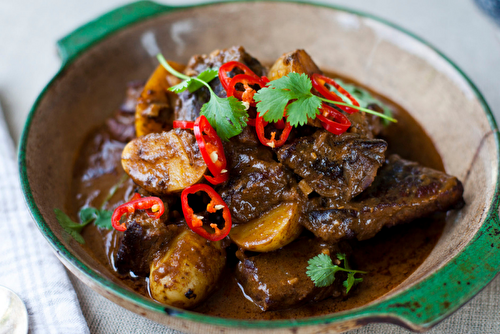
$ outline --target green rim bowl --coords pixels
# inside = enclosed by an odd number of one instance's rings
[[[460,69],[433,47],[405,30],[373,16],[344,8],[299,2],[229,2],[189,7],[171,7],[142,0],[116,9],[83,26],[58,42],[62,63],[61,69],[40,94],[28,116],[19,149],[19,164],[22,186],[27,204],[38,227],[63,263],[83,281],[104,296],[124,307],[153,320],[183,331],[198,333],[223,332],[261,332],[264,328],[276,333],[338,332],[358,327],[371,322],[392,322],[417,331],[427,330],[462,306],[488,284],[500,270],[499,173],[499,132],[491,111],[479,91]],[[461,210],[448,214],[444,233],[425,262],[403,282],[389,293],[361,307],[337,313],[301,319],[262,321],[226,319],[164,306],[129,290],[78,244],[62,231],[52,211],[57,207],[74,213],[68,199],[74,162],[85,136],[105,120],[119,104],[128,81],[147,78],[157,64],[143,46],[143,41],[155,39],[166,58],[185,63],[191,55],[242,44],[248,52],[265,63],[271,63],[283,53],[298,48],[306,49],[321,68],[350,77],[388,97],[405,108],[421,124],[441,155],[447,172],[460,178],[464,182],[466,206]]]

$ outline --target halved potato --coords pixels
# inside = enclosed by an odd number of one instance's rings
[[[172,123],[174,115],[174,108],[177,97],[175,93],[169,91],[168,88],[181,82],[181,80],[169,73],[163,66],[159,65],[148,80],[137,102],[135,117],[135,125],[137,138],[150,133],[158,133],[172,128]],[[185,66],[172,61],[167,62],[176,70],[180,72],[184,70]]]
[[[299,223],[299,205],[296,203],[282,203],[262,216],[245,224],[233,227],[230,233],[230,237],[239,247],[249,251],[260,252],[269,252],[281,248],[294,240],[301,234],[302,227]]]
[[[289,73],[293,72],[300,73],[304,73],[310,76],[314,73],[322,73],[321,71],[311,58],[305,51],[301,49],[296,50],[288,53],[283,54],[273,65],[270,70],[268,76],[269,80],[275,80],[287,75]]]
[[[149,134],[145,136],[134,139],[126,145],[122,153],[122,165],[125,171],[133,180],[137,184],[149,192],[160,195],[173,193],[182,191],[185,188],[199,182],[205,173],[207,169],[206,165],[201,155],[194,135],[188,131],[179,129],[166,132]]]
[[[152,297],[156,300],[162,303],[182,308],[192,308],[204,300],[214,288],[222,272],[226,262],[226,252],[221,246],[221,242],[210,242],[190,230],[186,230],[176,237],[168,246],[168,250],[165,254],[152,263],[150,274],[150,289]]]

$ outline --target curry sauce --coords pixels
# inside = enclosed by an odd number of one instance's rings
[[[352,251],[350,260],[351,266],[367,272],[363,277],[363,282],[355,287],[346,298],[328,298],[319,302],[312,302],[298,307],[282,310],[264,312],[251,301],[243,292],[234,274],[235,266],[238,261],[234,255],[228,257],[228,263],[216,290],[201,306],[196,307],[193,311],[221,317],[243,319],[287,319],[307,317],[341,311],[361,306],[378,298],[394,289],[414,272],[430,253],[437,242],[444,228],[445,214],[436,214],[429,218],[419,219],[410,223],[384,229],[373,238],[365,241],[348,241]],[[82,147],[74,172],[72,200],[72,207],[75,213],[84,205],[100,207],[112,187],[120,182],[125,174],[120,163],[121,156],[125,143],[119,140],[109,131],[109,127],[104,127],[91,133]],[[385,98],[376,96],[390,105],[398,122],[385,128],[380,136],[388,142],[388,153],[395,153],[406,159],[416,161],[423,165],[443,171],[443,164],[439,155],[432,142],[418,123],[401,107]],[[115,265],[115,258],[120,242],[120,232],[113,230],[103,230],[89,224],[82,233],[86,242],[84,246],[96,259],[107,267],[110,273],[120,278],[125,286],[143,295],[149,296],[148,278],[131,275],[120,275]],[[106,210],[113,208],[129,199],[137,186],[129,178],[119,186],[117,191],[105,206]]]

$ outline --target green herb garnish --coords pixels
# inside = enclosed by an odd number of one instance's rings
[[[197,77],[193,77],[185,76],[189,79],[186,79],[177,85],[170,87],[169,90],[178,94],[186,90],[187,89],[191,93],[193,93],[204,85],[203,82],[207,83],[214,79],[214,78],[218,76],[218,71],[215,69],[211,69],[209,68],[200,73]],[[170,66],[169,72],[173,69],[166,61],[166,65]],[[177,74],[181,74],[178,71]],[[165,67],[165,65],[161,64]]]
[[[108,210],[100,210],[93,207],[87,207],[80,209],[79,214],[80,220],[84,223],[94,221],[94,225],[100,228],[107,229],[111,229],[112,227],[111,220],[112,212]]]
[[[80,223],[75,222],[67,215],[62,211],[58,209],[54,209],[56,218],[63,229],[75,239],[78,243],[84,244],[85,242],[81,234],[82,229],[91,222],[96,226],[103,229],[112,229],[111,219],[113,212],[105,209],[104,208],[108,202],[113,196],[121,185],[128,179],[128,175],[124,174],[120,180],[111,188],[100,209],[92,207],[87,207],[81,208],[78,214],[80,219]]]
[[[348,276],[347,280],[343,282],[344,287],[346,287],[346,293],[348,293],[354,284],[361,282],[363,278],[354,278],[355,273],[364,274],[367,272],[350,269],[344,254],[338,253],[337,258],[341,261],[343,261],[344,267],[334,265],[330,256],[324,254],[320,254],[314,257],[309,260],[306,274],[308,275],[317,287],[325,287],[333,284],[336,272],[341,271],[348,272]]]
[[[274,122],[282,118],[286,106],[286,111],[287,119],[293,127],[307,123],[307,117],[314,119],[319,112],[321,101],[337,105],[348,106],[354,109],[378,116],[392,122],[398,122],[390,116],[362,107],[355,106],[350,102],[341,102],[329,100],[311,93],[312,83],[310,78],[306,75],[292,72],[287,75],[276,80],[271,81],[268,86],[259,90],[254,96],[254,100],[259,102],[257,105],[257,110],[264,120],[270,122]]]
[[[311,93],[312,85],[311,81],[306,74],[290,73],[288,75],[276,80],[270,82],[267,87],[260,89],[254,96],[254,100],[258,102],[257,109],[266,122],[276,122],[282,119],[285,108],[291,100],[295,100],[288,105],[287,110],[287,120],[293,126],[306,124],[308,117],[314,119],[319,112],[321,105],[321,99]]]
[[[78,242],[82,244],[86,243],[80,233],[83,228],[89,223],[91,222],[90,220],[84,223],[80,224],[75,222],[68,216],[62,211],[58,209],[54,209],[54,212],[59,223],[62,228]]]
[[[368,105],[372,104],[376,104],[380,106],[383,110],[384,115],[391,117],[393,116],[392,111],[387,105],[380,100],[376,98],[367,90],[353,84],[349,84],[345,83],[340,79],[335,79],[336,82],[356,99],[360,105],[360,107],[367,108]],[[330,86],[330,90],[332,90],[340,96],[346,102],[351,103],[343,94],[339,94],[335,87]],[[382,120],[384,125],[388,125],[390,120],[383,118]]]
[[[161,65],[172,74],[185,81],[168,89],[179,94],[187,89],[192,93],[204,85],[207,87],[210,93],[210,100],[201,107],[200,115],[204,115],[222,140],[227,141],[232,137],[240,134],[245,126],[248,118],[248,114],[246,109],[242,102],[238,100],[234,97],[222,98],[216,95],[208,83],[217,76],[218,71],[214,69],[208,69],[199,74],[197,77],[190,77],[179,72],[172,68],[161,54],[157,54],[157,58]]]

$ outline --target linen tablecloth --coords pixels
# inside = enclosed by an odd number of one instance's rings
[[[0,285],[7,287],[19,295],[27,307],[30,333],[37,334],[52,333],[71,334],[89,333],[87,325],[80,308],[76,294],[64,268],[40,233],[32,220],[24,201],[20,187],[14,146],[6,127],[3,115],[0,107],[0,278]]]

